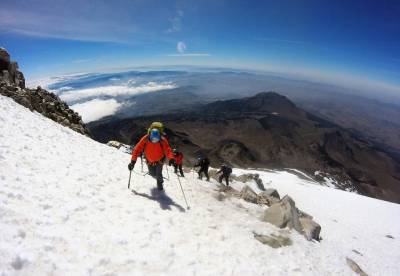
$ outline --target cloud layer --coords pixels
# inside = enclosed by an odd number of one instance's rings
[[[73,105],[71,108],[82,116],[82,120],[86,123],[97,120],[103,117],[114,114],[118,110],[122,104],[117,102],[115,99],[102,100],[98,99],[94,99],[86,102]]]
[[[109,96],[113,97],[120,96],[129,96],[136,95],[148,92],[153,92],[163,90],[167,90],[177,88],[175,84],[171,82],[158,83],[154,82],[149,82],[140,86],[132,87],[122,85],[108,86],[98,87],[68,91],[60,94],[61,99],[68,102],[72,102],[86,99],[91,98],[103,96]]]

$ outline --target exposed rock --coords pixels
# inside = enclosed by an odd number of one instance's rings
[[[283,228],[287,227],[291,229],[294,229],[301,234],[303,234],[308,241],[315,240],[320,241],[321,226],[313,220],[313,217],[297,208],[293,199],[286,195],[284,198],[279,201],[272,204],[269,208],[265,210],[264,215],[262,219],[265,221],[275,225],[278,227]],[[274,197],[269,197],[277,201],[278,199]],[[268,200],[268,195],[264,193],[265,196]]]
[[[364,255],[360,252],[354,249],[352,251],[357,254],[361,256],[362,256]]]
[[[15,83],[15,81],[18,69],[18,66],[17,62],[10,62],[10,63],[8,67],[8,71],[10,75],[11,80]]]
[[[278,199],[280,199],[280,196],[277,190],[272,188],[269,188],[267,189],[260,194],[262,194],[274,197]]]
[[[391,235],[386,235],[385,237],[392,239],[393,239],[395,238]]]
[[[6,96],[11,98],[18,103],[31,110],[31,111],[35,111],[51,119],[84,135],[91,136],[89,130],[82,121],[79,114],[70,109],[66,103],[61,101],[58,96],[43,89],[39,86],[34,90],[25,88],[25,80],[23,74],[18,69],[18,63],[10,61],[10,56],[4,48],[0,48],[0,95]]]
[[[2,72],[4,70],[8,70],[8,68],[10,61],[10,56],[7,51],[3,48],[0,47],[0,72]]]
[[[246,201],[253,203],[257,203],[257,194],[247,185],[241,190],[240,195],[240,197]]]
[[[255,181],[257,185],[260,190],[265,191],[265,188],[263,184],[262,179],[259,178],[259,174],[255,174],[249,173],[248,174],[244,174],[237,176],[232,174],[231,177],[234,180],[239,181],[245,183],[251,181]]]
[[[315,240],[319,241],[320,240],[320,236],[321,226],[310,218],[308,217],[300,217],[299,219],[303,230],[303,233],[307,240],[312,241],[310,240]]]
[[[257,185],[260,190],[265,191],[265,189],[264,185],[262,181],[262,179],[260,179],[258,174],[256,174],[255,179],[254,179]]]
[[[263,192],[262,192],[257,195],[257,203],[261,205],[265,205],[270,206],[273,204],[277,203],[281,200],[277,199],[279,198],[273,197]]]
[[[304,218],[314,219],[312,218],[314,217],[305,212],[301,210],[297,209],[298,211],[299,217]]]
[[[272,205],[272,206],[265,210],[263,220],[270,223],[275,225],[280,228],[284,228],[287,227],[291,229],[295,228],[294,229],[300,233],[302,233],[302,228],[299,219],[298,212],[293,199],[286,195],[281,201]]]
[[[347,257],[346,256],[346,261],[350,268],[356,273],[362,276],[367,276],[369,275],[365,273],[356,262],[351,259]]]
[[[262,243],[268,245],[273,248],[280,248],[278,247],[288,246],[292,245],[292,242],[290,238],[280,235],[273,235],[275,234],[267,235],[263,235],[253,232],[254,236],[255,240],[256,239]]]

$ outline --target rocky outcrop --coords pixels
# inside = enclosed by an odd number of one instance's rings
[[[25,79],[23,75],[19,70],[19,68],[17,62],[11,61],[10,56],[7,51],[3,48],[0,48],[0,81],[5,83],[9,85],[14,85],[23,89],[25,88]]]
[[[273,235],[275,234],[268,235],[264,235],[253,232],[254,236],[254,238],[258,240],[260,242],[273,248],[277,248],[287,246],[293,245],[291,239],[285,236],[281,235]]]
[[[287,195],[281,199],[277,189],[269,188],[258,194],[249,186],[245,185],[240,192],[228,186],[221,185],[215,198],[220,201],[233,197],[240,198],[250,203],[268,206],[270,207],[265,210],[261,219],[266,222],[270,223],[280,228],[285,228],[294,229],[305,237],[309,241],[315,240],[320,241],[320,237],[321,227],[318,223],[314,221],[312,216],[300,210],[296,207],[295,202],[291,197]],[[261,242],[271,246],[270,242],[276,244],[273,236],[272,238],[268,236],[262,237],[262,235],[255,234],[255,238]],[[236,176],[236,179],[248,179],[249,174]]]
[[[23,74],[18,69],[18,63],[10,61],[10,56],[4,48],[0,48],[0,95],[6,96],[11,98],[18,103],[33,111],[37,112],[64,126],[68,127],[84,135],[91,136],[90,132],[83,122],[81,117],[78,113],[73,111],[66,103],[61,100],[58,96],[39,87],[32,89],[25,88],[25,80]]]
[[[294,229],[301,234],[303,234],[308,241],[315,240],[319,241],[320,239],[321,226],[313,220],[313,217],[299,210],[296,206],[294,200],[290,197],[286,195],[283,199],[276,203],[272,204],[269,208],[264,211],[263,220],[270,223],[275,225],[280,228],[287,228]]]
[[[302,229],[301,224],[299,219],[299,215],[293,199],[288,196],[286,196],[278,203],[273,204],[272,206],[265,210],[263,220],[270,223],[275,225],[280,228],[284,228],[287,227],[291,229],[295,228],[294,229],[300,233],[302,233]]]
[[[312,217],[307,217],[309,216],[305,217],[300,217],[299,220],[303,230],[303,234],[306,238],[306,239],[310,241],[313,240],[320,240],[320,236],[321,226],[312,219]]]
[[[369,275],[365,273],[356,262],[351,259],[347,257],[346,260],[347,263],[350,268],[357,274],[361,276],[367,276]]]
[[[263,191],[265,191],[265,188],[263,182],[261,178],[259,178],[259,174],[247,173],[249,174],[243,174],[239,176],[231,175],[231,177],[234,181],[235,180],[245,183],[252,180],[256,183],[258,188]]]
[[[279,200],[280,198],[280,196],[277,190],[272,188],[269,188],[267,189],[261,193],[261,195],[266,196],[274,197]]]
[[[257,195],[250,187],[246,185],[241,191],[240,196],[240,197],[246,201],[253,203],[257,203]]]

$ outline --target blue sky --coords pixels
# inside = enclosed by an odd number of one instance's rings
[[[75,0],[60,1],[56,0],[39,0],[33,1],[1,0],[0,19],[0,46],[5,47],[19,64],[28,79],[73,72],[88,71],[110,68],[161,65],[201,65],[259,69],[284,73],[317,80],[349,83],[355,86],[370,83],[395,91],[400,85],[400,1],[306,1],[285,0],[281,1],[187,1],[117,0],[113,1]]]

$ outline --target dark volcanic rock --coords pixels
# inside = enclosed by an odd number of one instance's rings
[[[25,88],[25,80],[23,74],[18,69],[18,63],[10,61],[10,56],[4,48],[0,48],[0,68],[8,68],[4,70],[0,70],[0,95],[6,96],[11,98],[18,103],[31,110],[40,113],[44,116],[49,118],[84,135],[91,136],[89,129],[84,125],[79,114],[70,109],[67,104],[61,101],[56,95],[45,90],[40,87],[36,89],[29,89]]]
[[[8,70],[8,69],[10,62],[10,56],[7,51],[3,48],[0,48],[0,72],[2,72],[4,70]]]

